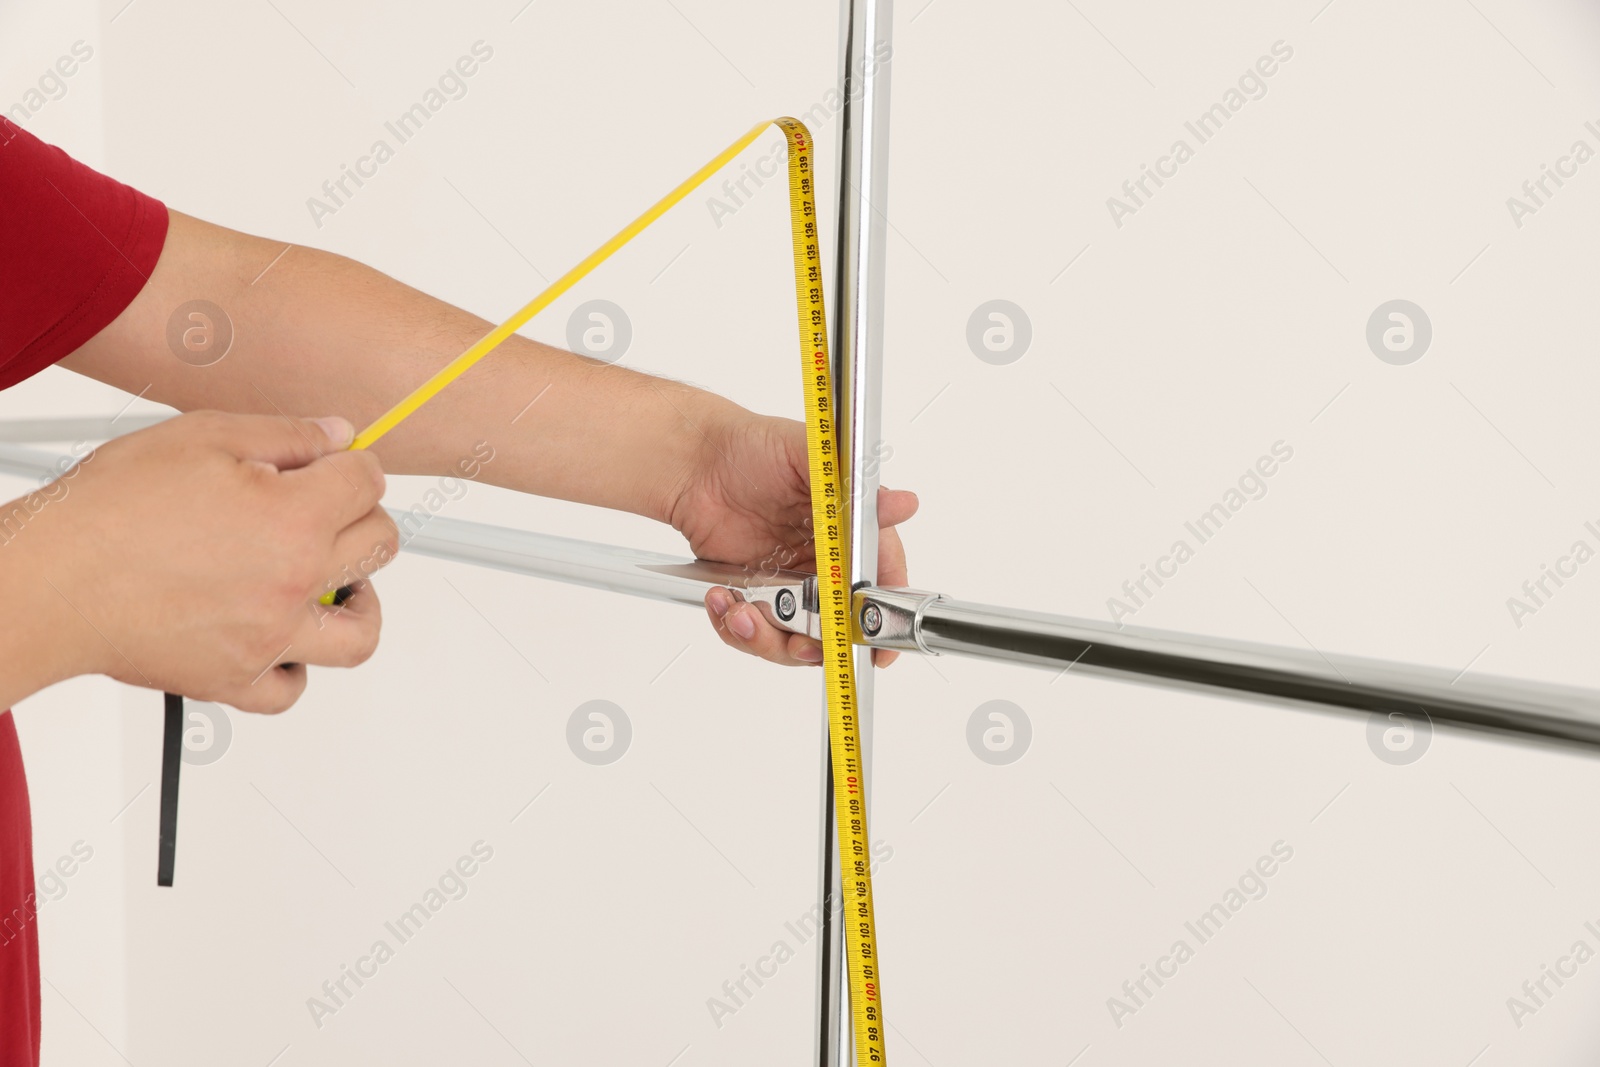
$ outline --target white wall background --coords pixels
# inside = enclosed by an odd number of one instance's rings
[[[1587,164],[1535,215],[1514,226],[1505,201],[1600,121],[1600,18],[1576,1],[1442,0],[1216,4],[907,0],[897,13],[884,481],[921,492],[924,512],[907,530],[916,583],[971,599],[1093,616],[1279,439],[1295,458],[1137,614],[1137,623],[1596,687],[1600,564],[1588,565],[1518,629],[1505,602],[1600,518],[1593,408],[1600,163]],[[160,697],[81,679],[18,708],[32,783],[40,871],[81,842],[94,850],[43,913],[47,1064],[93,1064],[806,1063],[814,956],[783,926],[811,905],[820,747],[815,678],[736,657],[690,613],[411,557],[385,572],[386,645],[361,671],[318,674],[300,707],[275,721],[235,715],[225,757],[186,769],[177,888],[154,888]],[[1580,940],[1600,950],[1600,859],[1589,846],[1600,781],[1596,760],[1439,732],[1420,761],[1391,766],[1368,748],[1367,723],[941,658],[898,665],[879,679],[874,835],[894,850],[877,879],[892,1049],[903,1063],[1583,1064],[1600,1051],[1600,963],[1587,963],[1519,1026],[1505,1003]],[[759,117],[807,110],[836,76],[836,11],[716,0],[420,4],[7,2],[0,6],[0,107],[19,101],[78,39],[95,52],[28,128],[193,215],[352,255],[497,320]],[[601,296],[625,307],[635,329],[628,364],[701,382],[762,410],[796,413],[781,192],[766,190],[719,228],[697,197],[529,328],[559,344],[576,303]],[[494,57],[347,206],[315,227],[305,202],[480,39]],[[320,1028],[306,1004],[480,839],[495,857]],[[1105,201],[1156,158],[1278,40],[1294,55],[1135,215],[1114,225]],[[1115,1021],[1106,1002],[1168,947],[1277,841],[1294,857],[1134,1015]],[[636,519],[474,487],[449,515],[676,551],[677,536]],[[128,398],[54,370],[0,398],[0,415],[115,414]],[[614,700],[633,721],[632,748],[609,767],[579,762],[563,739],[574,707]],[[1424,307],[1435,336],[1420,362],[1389,366],[1366,347],[1368,315],[1395,297]],[[994,297],[1026,309],[1033,345],[1011,366],[982,363],[966,345],[967,318]],[[1024,708],[1034,735],[1023,759],[991,767],[967,748],[967,718],[993,698]],[[781,938],[801,952],[720,1028],[706,1003]],[[390,503],[409,503],[428,482],[395,479]]]

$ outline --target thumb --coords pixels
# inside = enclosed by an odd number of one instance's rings
[[[355,436],[351,422],[339,417],[309,418],[292,418],[281,416],[242,416],[237,427],[231,427],[225,447],[240,459],[268,464],[281,471],[302,468],[328,454],[345,451]]]
[[[914,492],[903,490],[895,490],[880,486],[878,497],[878,521],[880,526],[895,526],[907,521],[916,514],[920,501]]]

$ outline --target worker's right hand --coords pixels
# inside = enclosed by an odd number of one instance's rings
[[[386,483],[377,458],[367,451],[346,452],[353,430],[344,419],[310,420],[200,412],[179,417],[99,447],[56,485],[4,550],[24,549],[38,576],[56,589],[53,622],[81,653],[72,673],[102,673],[132,683],[258,712],[283,712],[306,688],[306,664],[348,667],[363,663],[377,647],[381,621],[379,602],[364,578],[393,558],[398,546],[396,526],[378,504]],[[327,590],[354,583],[357,591],[337,609],[316,603]]]

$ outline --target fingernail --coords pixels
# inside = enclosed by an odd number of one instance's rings
[[[710,607],[714,614],[720,618],[726,615],[731,605],[731,598],[725,589],[715,588],[710,592],[709,599]]]
[[[351,443],[354,437],[354,429],[352,424],[347,420],[341,417],[323,417],[310,420],[321,428],[333,445],[341,448]]]
[[[756,632],[756,624],[750,611],[737,611],[727,616],[727,624],[730,630],[743,640],[747,641],[754,637]]]
[[[819,646],[813,645],[805,645],[796,654],[796,658],[808,663],[820,663],[823,658],[822,650]]]

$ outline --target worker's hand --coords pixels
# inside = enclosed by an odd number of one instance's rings
[[[381,619],[378,601],[365,579],[397,552],[397,528],[378,504],[386,480],[371,452],[348,452],[352,429],[343,419],[308,420],[202,412],[179,417],[100,447],[57,484],[56,493],[26,523],[4,550],[26,552],[33,572],[56,591],[43,590],[35,602],[56,607],[51,621],[84,652],[73,673],[104,673],[120,680],[258,712],[282,712],[296,701],[306,685],[306,664],[349,667],[365,662],[377,645]],[[358,590],[337,609],[316,603],[326,591],[349,583]]]
[[[670,523],[687,537],[697,557],[748,566],[754,574],[779,569],[815,571],[805,425],[796,421],[755,415],[741,410],[706,427],[705,459],[689,476],[670,512]],[[709,591],[705,607],[725,644],[783,665],[818,664],[822,659],[818,641],[777,628],[754,606],[735,597],[727,588]],[[907,581],[905,551],[895,526],[913,517],[919,502],[910,491],[881,489],[877,500],[880,526],[878,585],[904,585]],[[874,663],[885,667],[899,655],[890,649],[874,650]]]

